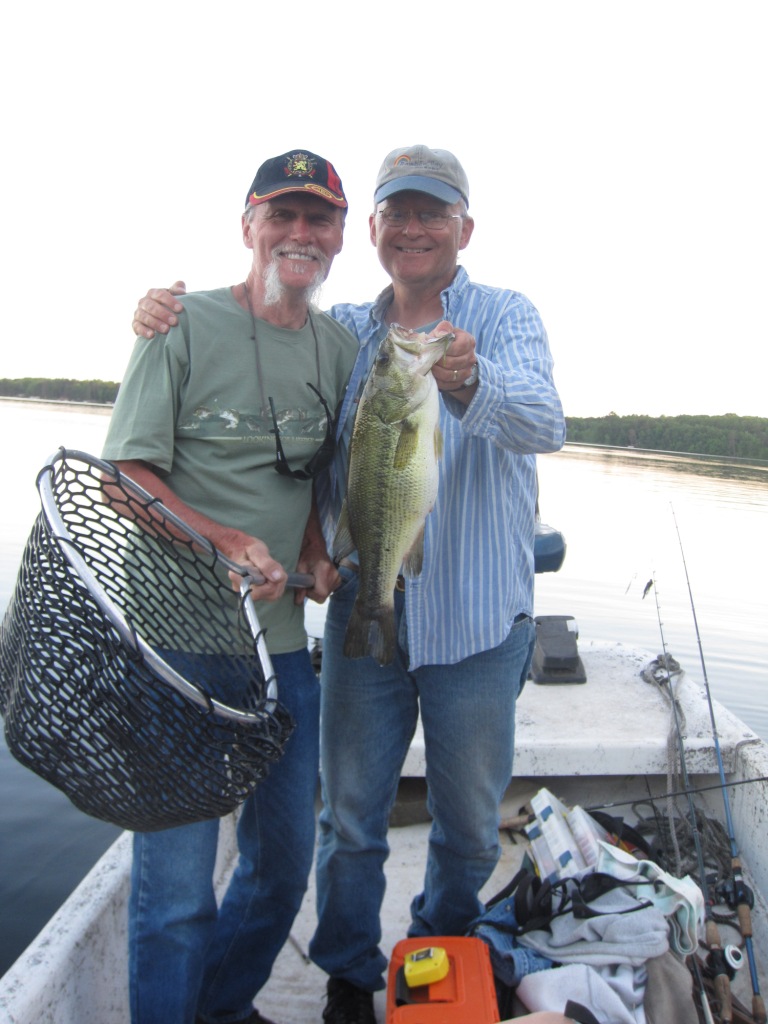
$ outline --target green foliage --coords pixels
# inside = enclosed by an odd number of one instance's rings
[[[570,443],[631,447],[650,450],[763,460],[768,459],[768,419],[730,414],[714,416],[690,415],[653,417],[641,415],[620,416],[612,413],[602,417],[567,417],[567,438]]]
[[[86,380],[35,378],[7,379],[0,378],[0,396],[73,402],[83,402],[99,404],[112,404],[116,398],[119,383],[96,380]]]

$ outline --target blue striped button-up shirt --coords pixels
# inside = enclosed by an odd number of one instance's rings
[[[423,570],[420,576],[406,581],[407,640],[411,669],[424,664],[452,664],[502,643],[518,614],[533,614],[535,504],[537,491],[535,453],[560,450],[566,434],[562,406],[552,379],[553,362],[541,317],[527,298],[519,293],[471,283],[465,270],[459,267],[451,285],[441,293],[445,320],[475,336],[480,385],[468,407],[443,394],[440,423],[444,438],[444,453],[440,465],[438,498],[426,521]],[[390,286],[372,304],[337,304],[329,312],[358,337],[361,347],[340,413],[337,458],[327,481],[316,481],[319,507],[330,548],[345,489],[347,457],[356,406],[381,341],[388,329],[384,316],[393,296]]]

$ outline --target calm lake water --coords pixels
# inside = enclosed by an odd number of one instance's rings
[[[710,459],[659,455],[629,450],[600,450],[569,446],[562,452],[539,459],[542,519],[563,531],[567,544],[566,561],[558,573],[537,576],[536,614],[567,614],[576,617],[581,637],[617,640],[658,653],[661,648],[659,622],[653,594],[641,598],[646,581],[655,575],[666,646],[694,678],[703,678],[675,519],[681,533],[711,692],[768,740],[768,642],[765,631],[768,620],[768,466],[735,465]],[[0,741],[0,974],[6,970],[119,832],[77,811],[61,793],[15,762]],[[23,548],[39,506],[34,479],[48,456],[62,445],[99,455],[110,411],[0,400],[0,432],[7,440],[4,497],[0,511],[0,615],[12,592]],[[306,618],[311,635],[322,633],[322,610],[310,604]]]

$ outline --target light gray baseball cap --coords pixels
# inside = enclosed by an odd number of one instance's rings
[[[373,201],[377,203],[401,191],[418,191],[426,193],[442,201],[453,204],[462,199],[469,205],[469,188],[467,176],[457,158],[450,151],[431,149],[423,144],[394,150],[385,158],[377,178]]]

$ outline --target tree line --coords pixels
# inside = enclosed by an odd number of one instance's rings
[[[96,380],[83,380],[29,377],[17,379],[0,379],[0,397],[12,397],[54,401],[83,402],[101,404],[113,404],[119,388],[119,383]]]
[[[619,415],[612,413],[599,417],[566,417],[567,439],[570,443],[604,445],[758,460],[768,460],[768,419],[730,414],[714,416],[690,415],[651,417],[646,415]],[[120,383],[97,380],[81,380],[31,377],[18,379],[0,379],[0,396],[58,401],[113,404]]]
[[[621,416],[611,413],[601,417],[566,417],[568,441],[572,443],[630,447],[671,452],[679,452],[755,460],[768,460],[768,419],[764,418],[729,414],[713,416],[699,415],[660,416],[632,415]]]

